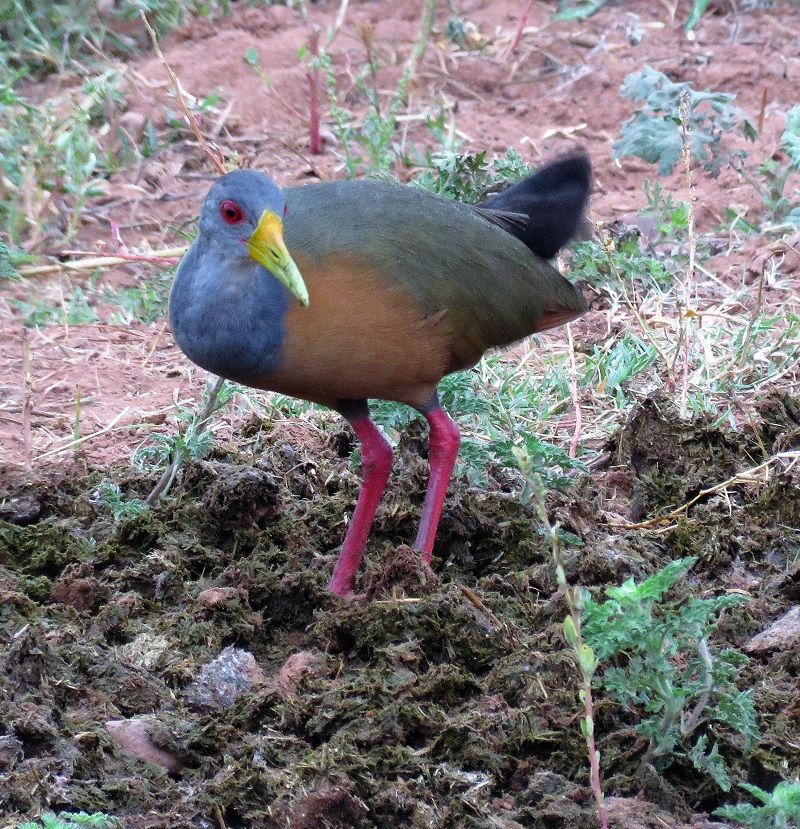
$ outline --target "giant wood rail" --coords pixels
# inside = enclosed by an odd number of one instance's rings
[[[350,594],[379,500],[387,483],[392,461],[391,447],[369,416],[368,398],[395,400],[417,408],[428,420],[430,478],[415,545],[429,563],[448,483],[458,453],[459,428],[440,406],[436,386],[445,374],[474,365],[485,351],[575,319],[587,309],[582,295],[547,262],[570,240],[583,220],[591,179],[589,159],[582,155],[561,159],[476,206],[460,204],[415,187],[371,181],[317,183],[281,190],[270,178],[249,169],[231,172],[216,181],[205,199],[199,221],[199,235],[179,266],[170,297],[170,321],[178,344],[190,360],[225,379],[323,404],[338,411],[349,421],[362,445],[363,484],[329,588],[340,595]]]

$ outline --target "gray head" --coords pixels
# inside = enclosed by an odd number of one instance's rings
[[[308,305],[308,293],[301,275],[284,244],[282,218],[286,212],[286,199],[280,187],[266,175],[252,170],[235,170],[221,177],[211,188],[203,204],[200,217],[198,243],[207,250],[213,250],[218,258],[231,264],[239,262],[238,267],[244,268],[248,259],[262,265],[290,290],[301,303]]]
[[[286,202],[282,189],[271,179],[258,171],[242,169],[230,172],[218,179],[211,188],[203,203],[199,223],[199,234],[221,244],[246,242],[255,230],[265,210],[270,210],[279,217],[285,216]]]

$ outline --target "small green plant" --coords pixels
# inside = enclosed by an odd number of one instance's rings
[[[800,192],[796,191],[792,196],[787,196],[785,190],[790,176],[800,171],[800,105],[793,107],[786,115],[786,129],[783,134],[779,151],[771,156],[758,167],[758,172],[763,181],[756,180],[751,176],[746,176],[760,194],[770,220],[777,223],[786,222],[800,227]]]
[[[444,150],[432,153],[428,150],[424,162],[425,170],[412,181],[413,185],[453,199],[467,203],[474,203],[531,173],[531,167],[526,163],[515,149],[509,148],[505,155],[494,158],[491,163],[486,160],[486,151],[475,153],[461,153],[451,150]],[[433,124],[429,123],[429,128],[435,128]]]
[[[588,240],[579,242],[574,245],[571,263],[571,277],[601,288],[609,287],[613,290],[618,290],[621,283],[638,286],[649,289],[666,289],[674,283],[676,260],[658,258],[642,249],[638,232],[634,230],[615,233],[612,238],[613,245],[607,250],[598,240]]]
[[[62,812],[57,816],[50,813],[42,814],[38,821],[31,821],[19,823],[16,829],[111,829],[120,825],[118,819],[102,813],[89,814],[84,812],[72,813]]]
[[[796,829],[800,824],[800,782],[780,781],[772,792],[768,792],[754,785],[746,783],[738,784],[758,801],[759,805],[741,803],[716,809],[714,814],[740,824],[748,829]]]
[[[658,181],[645,180],[643,188],[647,204],[639,213],[655,221],[655,236],[652,241],[653,246],[657,246],[668,241],[674,245],[676,241],[683,244],[687,241],[688,229],[689,205],[683,201],[676,204],[671,193],[665,190]]]
[[[112,324],[129,324],[135,320],[145,323],[151,323],[165,316],[168,303],[169,290],[174,274],[172,270],[155,271],[151,278],[136,285],[113,290],[107,287],[103,289],[102,297],[104,302],[116,306],[117,310],[113,312],[110,320]]]
[[[689,82],[674,83],[666,75],[646,65],[641,71],[629,74],[624,80],[620,90],[621,96],[643,103],[622,126],[619,140],[613,144],[615,158],[632,155],[658,165],[659,175],[669,175],[682,155],[684,146],[684,125],[689,134],[689,149],[693,162],[704,162],[704,169],[716,178],[724,164],[736,164],[745,154],[741,151],[734,151],[724,142],[724,133],[737,128],[750,142],[756,139],[756,131],[739,107],[734,104],[735,95],[725,93],[695,90]]]
[[[97,321],[97,316],[82,288],[78,286],[73,291],[72,295],[60,304],[53,304],[41,297],[35,297],[30,301],[11,299],[7,300],[8,304],[18,309],[23,316],[26,325],[32,327],[64,324],[69,325],[78,325]]]
[[[632,288],[659,293],[671,290],[688,262],[688,219],[689,207],[686,202],[675,202],[671,193],[665,190],[658,181],[644,180],[644,193],[647,203],[640,211],[640,215],[652,221],[653,227],[644,240],[637,225],[626,225],[620,222],[613,222],[603,227],[604,239],[590,239],[573,244],[570,268],[572,277],[615,293],[623,289]],[[708,246],[701,243],[698,256],[705,254]]]
[[[444,29],[444,36],[451,42],[463,50],[480,50],[488,43],[487,39],[482,35],[477,25],[465,18],[457,14],[451,14],[446,21]]]
[[[160,465],[167,465],[160,479],[145,501],[145,505],[151,505],[169,490],[184,460],[201,458],[209,452],[213,444],[213,433],[209,427],[211,415],[227,405],[233,393],[231,386],[222,379],[209,377],[205,387],[203,407],[198,411],[182,406],[177,407],[176,417],[185,424],[183,428],[169,434],[159,433],[153,436],[152,443],[139,449],[134,453],[133,462],[138,468],[147,469]]]
[[[459,15],[451,14],[446,21],[444,32],[445,37],[462,49],[466,47],[466,39],[469,24],[467,20]]]
[[[11,279],[15,280],[19,279],[19,274],[17,268],[18,264],[21,264],[15,252],[9,249],[4,240],[0,236],[0,279]]]
[[[734,102],[734,95],[706,90],[698,93],[688,82],[676,83],[650,67],[626,76],[620,91],[623,96],[643,103],[622,126],[619,139],[613,146],[616,158],[631,154],[657,166],[660,175],[672,172],[687,143],[690,157],[715,178],[726,164],[733,167],[758,193],[766,210],[766,218],[773,223],[800,225],[800,199],[797,192],[787,196],[786,189],[790,176],[800,171],[800,106],[795,106],[787,113],[786,126],[779,149],[756,169],[747,164],[747,151],[730,149],[725,139],[725,132],[738,131],[751,142],[756,136],[755,129]],[[663,192],[650,185],[648,211],[668,215],[673,223],[682,219],[680,212],[668,211],[674,206],[664,200]],[[734,225],[749,231],[758,228],[728,208],[727,217]],[[674,208],[687,216],[688,205]]]
[[[603,8],[608,0],[559,0],[559,11],[552,17],[563,20],[587,18]],[[684,26],[685,33],[691,31],[701,18],[710,4],[710,0],[691,0],[690,8]]]
[[[164,107],[167,125],[171,128],[170,134],[163,139],[163,143],[169,144],[179,140],[187,135],[191,134],[191,130],[182,114],[175,112],[168,107]],[[191,98],[188,102],[190,110],[195,117],[200,118],[214,112],[216,104],[220,102],[222,94],[220,89],[216,89],[206,97],[201,99]]]
[[[439,397],[444,408],[453,413],[463,434],[455,472],[477,483],[486,482],[489,467],[514,468],[519,466],[517,454],[521,451],[530,459],[530,465],[550,488],[565,488],[571,485],[570,471],[584,468],[580,461],[570,457],[564,449],[537,434],[537,430],[563,408],[568,395],[568,383],[562,371],[550,370],[546,382],[532,383],[529,367],[508,362],[501,354],[490,354],[482,359],[475,370],[456,372],[443,378],[439,387]],[[407,406],[389,401],[375,400],[371,405],[374,418],[388,433],[396,435],[404,432],[417,413]]]
[[[655,347],[630,331],[628,331],[608,349],[595,344],[592,354],[588,355],[585,361],[585,378],[582,385],[595,384],[602,393],[606,395],[620,407],[624,405],[627,399],[624,385],[639,373],[654,365],[658,357],[658,353]]]
[[[580,677],[579,699],[583,707],[583,715],[580,721],[581,731],[585,741],[589,760],[590,782],[598,814],[600,829],[608,829],[608,819],[601,779],[599,751],[596,747],[595,736],[593,681],[598,665],[597,659],[593,649],[584,636],[582,615],[584,598],[584,591],[568,582],[566,577],[564,549],[565,545],[582,546],[582,542],[577,536],[563,530],[559,524],[550,520],[546,504],[546,490],[544,482],[539,474],[535,460],[522,448],[518,448],[514,453],[526,483],[525,495],[531,502],[541,522],[542,530],[552,550],[557,584],[565,599],[568,611],[563,623],[564,637],[573,654]]]
[[[382,103],[376,81],[378,59],[370,54],[367,63],[355,76],[355,89],[368,100],[369,109],[361,124],[357,126],[354,116],[342,103],[330,55],[323,50],[317,59],[326,79],[328,98],[334,133],[342,146],[342,162],[348,178],[367,176],[381,178],[391,178],[393,166],[402,153],[394,143],[397,116],[401,105],[405,101],[407,87],[411,79],[411,70],[407,67],[401,77],[388,105]]]
[[[97,502],[111,512],[116,523],[139,517],[147,510],[147,505],[140,499],[126,500],[119,485],[103,481],[97,489],[96,498]]]
[[[14,246],[38,241],[45,229],[54,234],[53,223],[58,225],[58,234],[68,239],[77,229],[82,209],[89,197],[99,195],[104,191],[103,170],[100,158],[102,151],[92,124],[93,108],[89,99],[78,101],[69,96],[48,99],[42,106],[33,104],[8,86],[0,88],[0,171],[3,175],[0,184],[0,225],[6,229]]]
[[[37,71],[62,71],[75,59],[93,59],[99,54],[131,54],[140,47],[134,34],[121,35],[114,24],[115,18],[120,20],[137,18],[142,10],[146,13],[159,33],[164,33],[184,22],[189,14],[201,14],[210,18],[228,12],[229,0],[192,0],[122,0],[105,6],[100,14],[96,0],[77,0],[43,3],[36,0],[0,0],[0,66],[3,58],[9,63],[22,68],[26,74]]]
[[[730,790],[730,781],[717,742],[710,741],[712,729],[723,725],[741,736],[745,751],[760,735],[750,690],[740,691],[735,686],[736,671],[749,659],[731,647],[715,651],[710,642],[715,618],[722,610],[743,602],[743,596],[731,594],[705,599],[692,596],[680,602],[663,602],[666,593],[697,559],[687,558],[671,562],[661,570],[638,584],[631,578],[620,586],[606,590],[607,601],[599,602],[584,594],[583,634],[602,668],[596,683],[626,708],[641,717],[635,727],[649,740],[645,760],[663,771],[679,758],[687,760],[698,770],[710,775],[723,790]]]

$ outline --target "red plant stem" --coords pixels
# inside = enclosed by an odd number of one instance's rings
[[[524,29],[527,24],[531,9],[533,4],[533,0],[528,0],[528,3],[524,11],[514,38],[509,48],[509,53],[514,53],[519,46],[523,33]]]
[[[600,829],[608,829],[608,818],[601,781],[598,752],[597,752],[593,729],[586,737],[586,742],[590,766],[590,782],[598,814]],[[584,676],[583,680],[585,720],[594,724],[593,700],[591,685],[591,680]]]
[[[309,24],[308,39],[308,49],[311,56],[311,60],[307,74],[309,85],[309,147],[311,154],[318,154],[322,153],[320,130],[320,103],[319,96],[320,78],[319,55],[319,37],[320,31],[318,26]]]

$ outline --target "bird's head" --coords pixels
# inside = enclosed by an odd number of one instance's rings
[[[286,286],[289,291],[305,306],[309,303],[307,288],[301,275],[284,242],[282,218],[286,211],[286,200],[280,187],[266,175],[252,170],[235,170],[223,176],[215,182],[204,201],[199,224],[200,236],[225,248],[235,256],[243,248],[251,258],[263,266]]]

